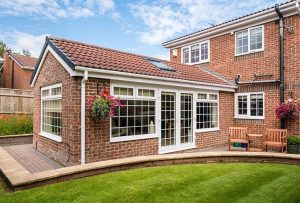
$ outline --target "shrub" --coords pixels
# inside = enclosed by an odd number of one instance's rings
[[[24,134],[28,134],[33,132],[33,122],[32,115],[28,115],[22,114],[24,115],[0,115],[0,136],[3,135],[9,135]]]
[[[300,137],[298,136],[292,135],[294,136],[289,136],[288,139],[288,144],[291,145],[300,145]]]

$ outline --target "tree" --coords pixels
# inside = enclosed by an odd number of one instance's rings
[[[6,50],[7,52],[8,48],[6,44],[2,41],[0,41],[0,57],[4,57],[3,56]]]
[[[22,51],[23,55],[27,56],[31,56],[31,54],[29,50],[27,49],[22,49]]]

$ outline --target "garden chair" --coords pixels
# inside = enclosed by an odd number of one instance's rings
[[[248,151],[248,140],[247,131],[247,127],[229,127],[229,152],[231,149],[231,143],[235,143],[235,142],[239,143],[243,143],[247,144],[246,151]]]
[[[284,147],[285,149],[285,153],[287,150],[287,129],[268,129],[267,128],[266,133],[264,136],[263,146],[265,146],[266,153],[267,151],[269,146],[277,147],[281,147],[281,152],[284,152]]]

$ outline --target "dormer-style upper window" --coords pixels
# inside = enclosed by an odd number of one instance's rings
[[[182,48],[182,63],[187,64],[191,64],[204,63],[209,62],[209,41],[204,41],[202,42],[196,43]]]
[[[236,37],[235,51],[235,55],[241,55],[256,52],[262,51],[264,48],[264,30],[263,26],[257,26],[259,27],[255,27],[244,30],[237,32],[236,31],[235,39]]]

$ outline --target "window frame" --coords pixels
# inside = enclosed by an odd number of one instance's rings
[[[219,92],[198,92],[196,93],[195,104],[195,133],[208,132],[216,131],[220,130],[220,104],[219,100],[220,100],[219,96]],[[218,105],[217,111],[218,115],[218,120],[217,118],[218,123],[218,127],[213,128],[209,128],[199,129],[197,127],[197,103],[200,102],[204,102],[217,103]],[[207,94],[206,99],[200,99],[198,98],[198,94]],[[217,95],[217,100],[213,100],[209,99],[210,94]]]
[[[54,141],[58,142],[62,142],[62,136],[55,135],[47,132],[43,131],[43,101],[56,100],[62,100],[62,91],[63,93],[62,87],[62,83],[58,83],[56,84],[50,85],[42,87],[40,93],[41,91],[40,100],[41,98],[40,105],[40,131],[39,135],[40,135]],[[61,88],[61,94],[59,95],[52,95],[52,89],[56,88],[59,87]],[[49,90],[49,96],[42,97],[42,92],[45,90]]]
[[[235,32],[235,56],[239,56],[255,53],[264,51],[264,25],[260,25],[258,26],[257,26],[245,29]],[[250,48],[251,30],[258,28],[262,27],[260,28],[262,28],[262,48],[260,49],[251,50]],[[246,31],[248,32],[248,52],[244,53],[242,53],[238,54],[237,51],[237,34],[241,33],[242,32],[243,32]]]
[[[112,86],[111,84],[111,89],[112,95],[116,97],[125,100],[138,100],[155,101],[155,122],[154,120],[155,128],[155,133],[153,134],[144,134],[128,136],[118,137],[112,137],[112,118],[110,118],[110,142],[118,142],[129,141],[147,139],[153,138],[157,138],[159,137],[158,128],[158,92],[156,88],[154,88],[143,86],[134,86],[119,84],[113,84]],[[133,88],[133,96],[115,95],[113,93],[114,86],[115,87],[120,87]],[[145,89],[154,90],[155,97],[138,96],[138,90],[140,89]]]
[[[261,120],[265,119],[265,93],[263,92],[248,92],[244,93],[235,93],[235,119],[246,119]],[[251,105],[250,96],[254,94],[262,94],[263,98],[263,116],[251,116]],[[247,115],[242,115],[238,113],[238,96],[247,96]]]
[[[181,50],[181,63],[183,64],[192,65],[206,63],[210,62],[210,40],[206,40],[198,42],[182,47]],[[192,63],[191,60],[191,47],[197,45],[199,46],[199,62],[196,62]],[[208,51],[208,58],[203,60],[201,60],[201,45],[207,43]],[[183,52],[184,48],[185,50],[186,48],[190,51],[188,53],[189,57],[189,61],[188,63],[184,63]]]

